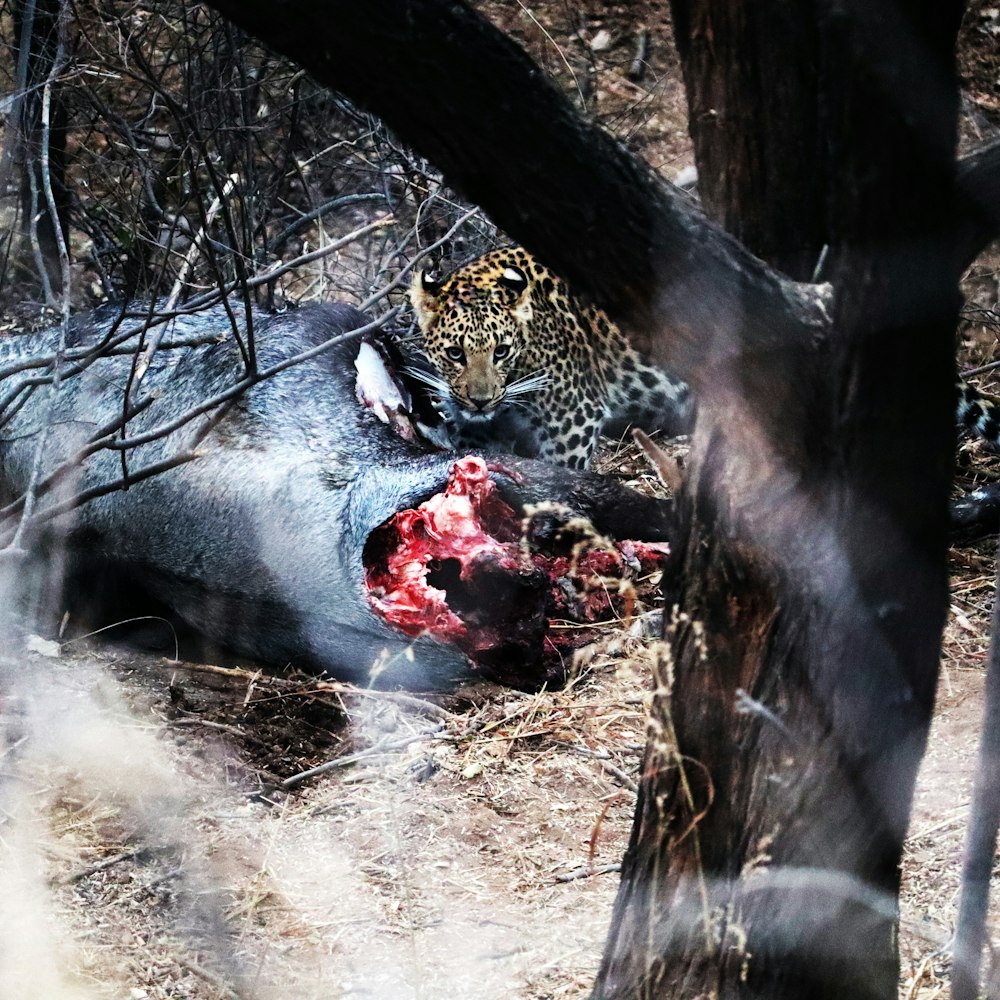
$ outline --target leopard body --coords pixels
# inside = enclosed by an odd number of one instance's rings
[[[630,423],[675,435],[689,430],[694,406],[686,384],[646,362],[604,312],[574,295],[566,283],[521,247],[490,251],[437,282],[424,273],[416,274],[409,294],[420,326],[422,350],[433,371],[419,375],[438,395],[443,412],[463,445],[479,431],[518,452],[574,468],[589,467],[601,429],[619,429]]]

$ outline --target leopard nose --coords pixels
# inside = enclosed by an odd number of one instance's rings
[[[473,407],[477,410],[482,411],[486,409],[492,401],[492,397],[479,397],[471,396],[470,401]]]

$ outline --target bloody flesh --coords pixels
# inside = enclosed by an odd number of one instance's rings
[[[401,510],[370,536],[364,555],[368,596],[373,608],[390,624],[412,637],[425,632],[457,645],[483,673],[509,684],[528,687],[555,680],[562,670],[560,652],[594,638],[584,634],[548,633],[549,619],[566,619],[590,624],[614,615],[613,600],[619,581],[655,569],[665,547],[628,542],[592,548],[584,545],[553,555],[521,544],[521,519],[501,497],[483,458],[467,457],[455,462],[444,490],[413,509]],[[545,650],[555,654],[547,667],[543,662]]]
[[[484,674],[527,688],[546,681],[541,661],[546,622],[548,579],[519,553],[520,520],[499,495],[482,458],[468,457],[455,462],[445,489],[416,508],[400,511],[371,535],[365,550],[366,581],[370,603],[388,622],[410,636],[426,632],[457,645]]]

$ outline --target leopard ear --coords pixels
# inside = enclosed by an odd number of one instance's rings
[[[531,296],[528,292],[528,278],[525,272],[513,265],[508,265],[497,280],[498,284],[514,292],[517,297],[512,312],[519,322],[526,325],[531,321],[533,314]]]
[[[444,284],[444,280],[426,271],[421,271],[419,274],[419,280],[423,291],[428,295],[435,296],[440,292]]]
[[[519,268],[512,266],[507,266],[499,278],[498,283],[511,290],[517,293],[521,292],[527,287],[528,281],[526,274]]]
[[[437,307],[436,298],[443,286],[443,280],[433,277],[426,272],[420,271],[414,273],[409,290],[409,298],[421,328],[425,328],[431,321]]]

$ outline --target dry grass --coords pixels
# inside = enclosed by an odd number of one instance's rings
[[[342,695],[344,751],[411,737],[409,744],[331,772],[290,795],[260,785],[237,744],[255,735],[236,718],[221,724],[215,707],[197,728],[169,716],[170,677],[177,669],[154,658],[130,655],[113,662],[100,652],[51,663],[28,657],[32,693],[15,696],[25,707],[23,741],[8,754],[3,866],[18,876],[18,920],[3,920],[0,975],[4,995],[23,997],[399,996],[474,997],[581,995],[595,970],[616,880],[613,874],[586,876],[586,870],[616,864],[623,850],[634,801],[631,785],[643,744],[645,673],[641,654],[626,663],[597,656],[567,690],[529,695],[486,686],[465,692],[437,714],[389,699]],[[196,681],[184,682],[189,705],[205,698]],[[238,706],[247,685],[231,684],[229,709]],[[42,959],[51,976],[39,981],[33,970]],[[115,687],[133,706],[121,709]],[[262,680],[258,696],[274,696]]]

